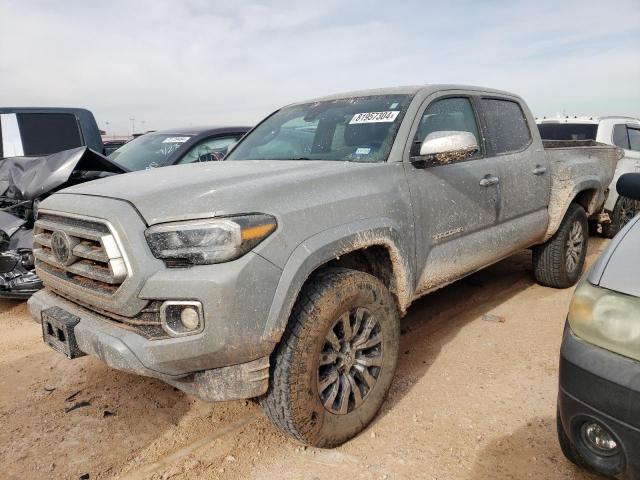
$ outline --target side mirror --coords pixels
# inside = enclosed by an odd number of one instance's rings
[[[457,131],[439,131],[430,133],[421,144],[419,156],[412,158],[412,163],[419,167],[441,165],[463,161],[467,159],[479,150],[475,136],[471,132]]]
[[[628,173],[619,177],[616,184],[616,189],[619,195],[635,200],[640,200],[640,173]]]

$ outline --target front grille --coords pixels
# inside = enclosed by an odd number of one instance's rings
[[[59,286],[72,288],[60,288],[66,291],[72,290],[96,294],[107,297],[113,296],[128,275],[126,264],[117,242],[106,224],[96,221],[46,213],[42,213],[34,225],[34,253],[37,271],[47,286],[57,291]]]

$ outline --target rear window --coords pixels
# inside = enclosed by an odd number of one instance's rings
[[[525,116],[519,104],[513,101],[494,99],[482,99],[483,114],[487,125],[488,143],[493,154],[500,154],[519,151],[525,148],[531,141],[531,136]]]
[[[83,145],[83,141],[77,120],[75,115],[66,113],[18,113],[17,118],[23,145],[24,156],[48,155]]]
[[[540,123],[538,127],[542,140],[596,140],[598,124],[566,123]]]

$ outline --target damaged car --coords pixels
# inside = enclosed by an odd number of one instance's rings
[[[6,158],[0,161],[0,298],[27,298],[42,287],[42,283],[34,271],[34,260],[32,250],[32,231],[39,204],[43,199],[60,189],[111,175],[177,164],[221,160],[228,147],[248,131],[250,127],[191,127],[147,134],[135,139],[123,146],[107,158],[86,147],[71,149],[50,156],[30,157],[25,156]]]
[[[32,249],[32,232],[40,201],[53,192],[65,187],[115,174],[126,173],[128,170],[105,157],[86,147],[79,147],[44,157],[13,157],[3,159],[0,163],[0,298],[27,298],[42,287],[42,283],[35,273]]]

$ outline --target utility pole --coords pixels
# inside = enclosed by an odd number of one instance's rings
[[[129,119],[131,122],[131,135],[132,137],[135,132],[135,118],[131,118]]]

